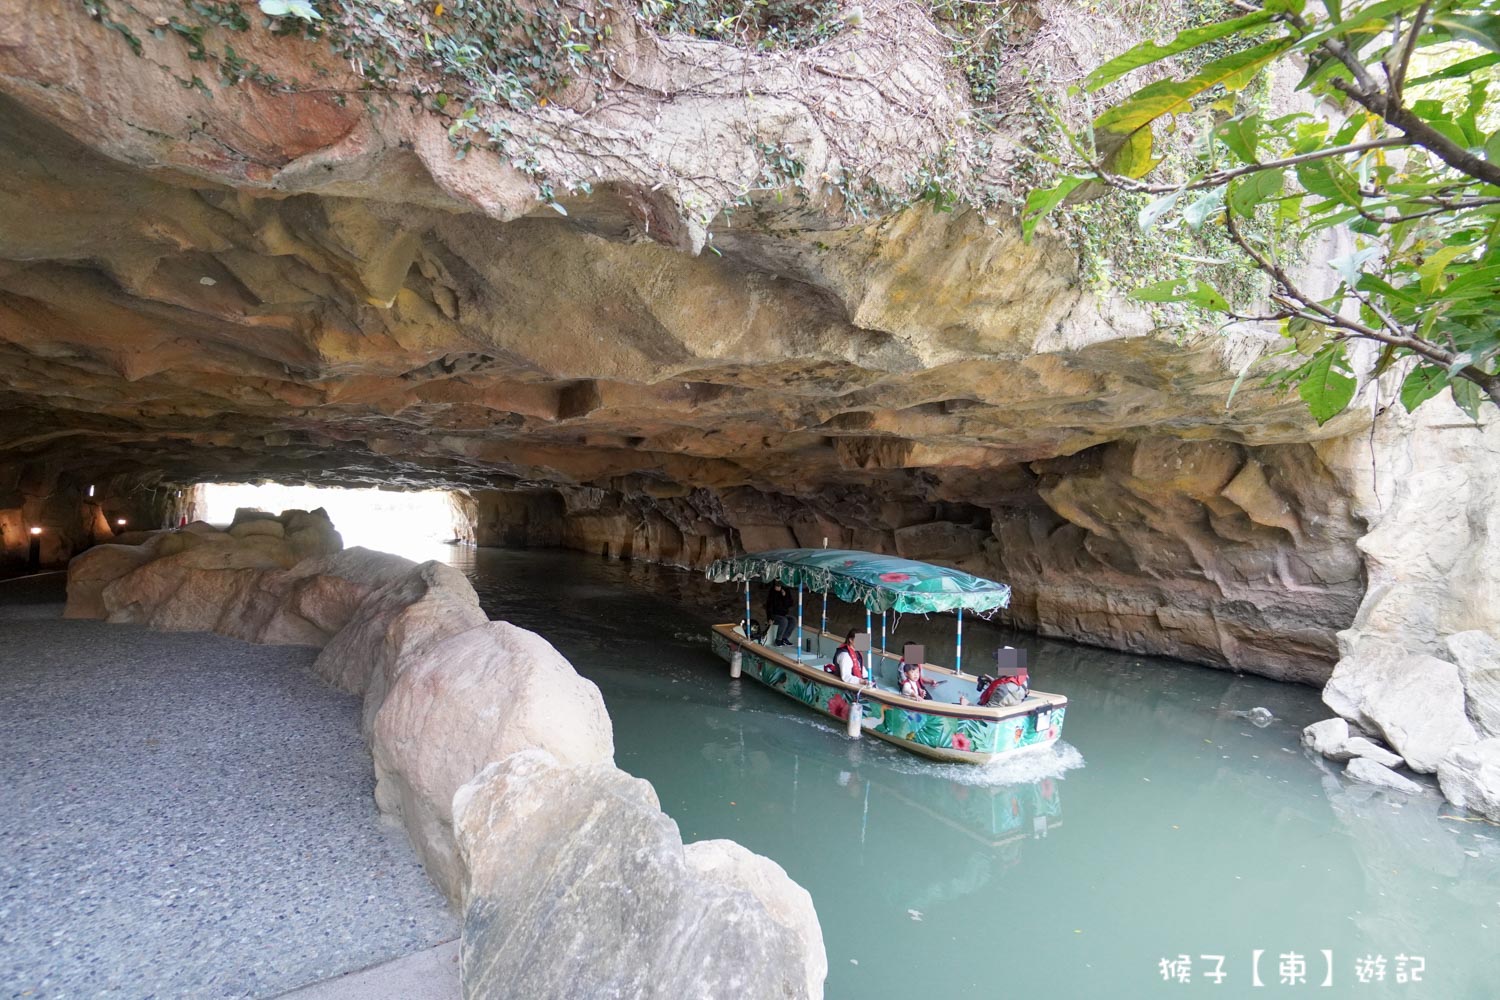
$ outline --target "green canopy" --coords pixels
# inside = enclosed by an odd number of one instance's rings
[[[829,592],[842,601],[863,605],[871,610],[925,613],[963,609],[982,613],[1009,605],[1010,586],[944,567],[870,552],[830,549],[778,549],[717,560],[706,571],[709,579],[716,582],[755,580],[768,582],[778,580],[790,587],[802,586],[816,593]]]

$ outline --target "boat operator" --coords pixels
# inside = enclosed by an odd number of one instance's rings
[[[778,580],[773,582],[767,596],[765,608],[769,622],[777,629],[773,645],[778,646],[789,645],[793,624],[791,610],[792,604],[791,597],[781,582]]]

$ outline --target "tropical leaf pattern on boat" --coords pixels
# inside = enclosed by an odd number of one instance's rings
[[[951,741],[951,733],[946,730],[945,722],[951,721],[935,715],[921,715],[919,724],[908,734],[906,738],[930,747],[939,748],[949,746]]]
[[[798,676],[791,676],[786,680],[783,690],[794,698],[806,704],[816,707],[822,708],[822,703],[825,699],[821,698],[819,688],[822,686]]]

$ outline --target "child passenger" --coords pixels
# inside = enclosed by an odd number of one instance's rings
[[[917,700],[931,699],[931,695],[922,676],[920,664],[908,664],[903,661],[900,666],[901,692],[904,696]]]

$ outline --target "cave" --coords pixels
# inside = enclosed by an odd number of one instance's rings
[[[668,858],[648,935],[682,984],[694,955],[714,955],[713,975],[758,968],[787,995],[820,997],[829,968],[811,897],[774,862],[723,838],[690,842],[648,784],[626,772],[598,688],[536,631],[494,617],[453,567],[330,542],[339,521],[307,509],[206,515],[205,491],[242,483],[446,494],[455,544],[539,556],[516,574],[591,564],[586,573],[701,571],[723,558],[777,548],[860,549],[953,568],[1012,587],[993,635],[1046,648],[1083,676],[1074,643],[1123,655],[1091,670],[1222,704],[1188,749],[1241,737],[1244,692],[1338,716],[1299,741],[1343,763],[1355,738],[1428,775],[1500,735],[1499,570],[1500,423],[1469,419],[1442,399],[1408,414],[1363,357],[1356,404],[1321,424],[1298,396],[1264,378],[1281,334],[1257,323],[1186,331],[1098,275],[1093,253],[1048,224],[1024,236],[1018,211],[1028,182],[1015,149],[1035,138],[1035,123],[984,139],[985,178],[1012,195],[983,210],[914,196],[866,211],[846,179],[855,169],[894,191],[953,149],[981,158],[942,32],[918,5],[874,3],[826,42],[789,54],[652,31],[619,14],[607,39],[609,85],[573,80],[536,107],[499,109],[491,147],[464,145],[468,118],[447,109],[451,79],[418,65],[407,89],[372,90],[357,60],[281,19],[186,28],[176,5],[15,6],[0,35],[0,578],[68,571],[71,616],[317,648],[309,668],[350,697],[380,811],[403,822],[427,874],[464,918],[466,997],[504,995],[483,962],[510,953],[503,905],[520,890],[488,832],[503,827],[537,864],[608,832],[584,799],[595,791],[653,862]],[[1062,0],[1025,5],[1002,84],[1024,92],[1026,64],[1084,67],[1112,32],[1140,33],[1116,15],[1091,21]],[[535,699],[582,731],[576,746],[520,729],[448,754],[454,734],[489,733],[482,698],[449,694],[442,715],[421,702],[458,661],[474,664],[483,697]],[[184,564],[193,592],[116,594],[79,567],[149,570],[212,537],[228,551],[264,529],[275,557]],[[1377,811],[1328,772],[1333,809],[1353,830]],[[832,802],[858,796],[851,770],[810,752]],[[705,749],[781,777],[775,745]],[[1211,761],[1199,777],[1251,802],[1261,788]],[[1169,728],[1170,713],[1118,698],[1136,729]],[[526,661],[568,697],[535,694],[505,668]],[[596,970],[627,959],[575,947],[558,968]],[[703,936],[709,911],[735,932],[721,955]],[[1393,868],[1390,848],[1354,832],[1359,852]],[[1014,862],[993,842],[963,873]],[[1288,808],[1277,834],[1325,822]],[[575,827],[515,819],[565,809]],[[1444,878],[1469,863],[1444,853]],[[1050,828],[1039,791],[1026,804]],[[636,979],[619,995],[657,995]]]

